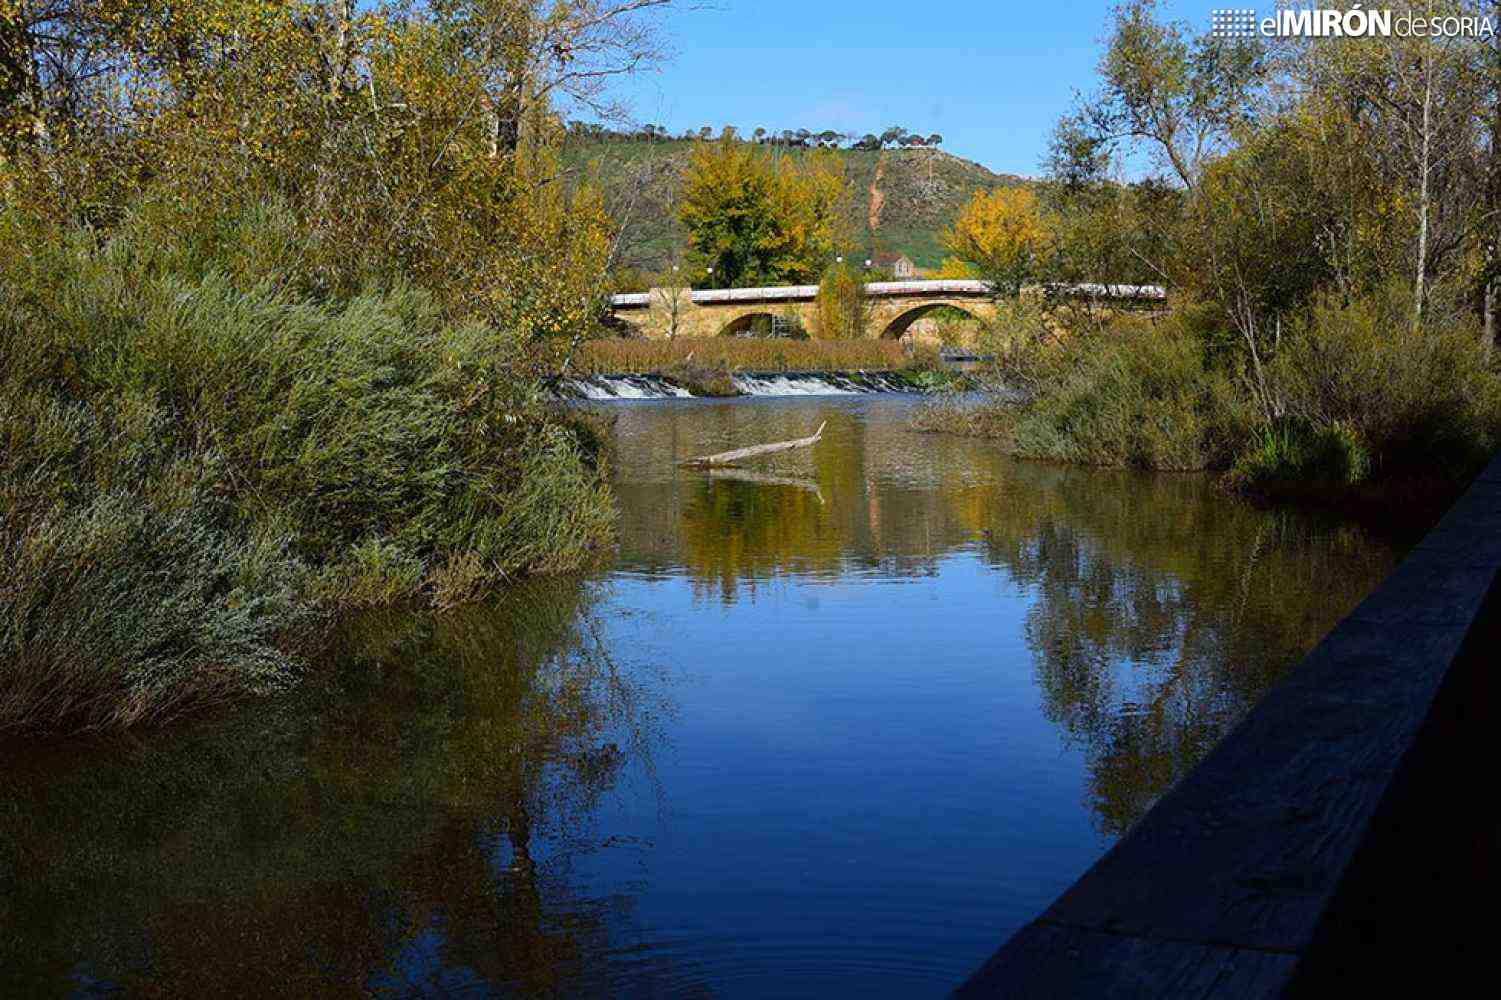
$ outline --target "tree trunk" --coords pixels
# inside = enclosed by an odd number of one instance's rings
[[[744,459],[752,458],[813,445],[820,439],[825,423],[810,437],[783,442],[747,447],[726,452],[692,458],[680,462],[679,466],[698,468],[720,467],[727,466]]]
[[[1430,42],[1429,49],[1424,56],[1424,89],[1419,164],[1420,170],[1419,213],[1419,227],[1414,286],[1414,314],[1413,325],[1415,329],[1422,323],[1425,296],[1431,204],[1430,184],[1432,144],[1432,101],[1433,69]]]
[[[1495,277],[1491,276],[1487,278],[1483,293],[1483,337],[1482,346],[1488,354],[1496,344],[1496,328],[1497,320],[1496,313],[1497,283]],[[1494,244],[1490,253],[1492,269],[1495,265],[1494,260],[1495,254]]]
[[[1498,282],[1501,278],[1501,259],[1501,192],[1501,39],[1494,39],[1492,45],[1493,60],[1491,85],[1493,105],[1491,120],[1490,179],[1487,209],[1491,214],[1485,283],[1482,291],[1483,301],[1483,346],[1488,353],[1498,344]],[[1497,19],[1501,22],[1501,0],[1495,0],[1493,10]]]

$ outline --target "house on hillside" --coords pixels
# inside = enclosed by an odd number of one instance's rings
[[[899,280],[912,279],[918,277],[918,271],[913,261],[903,254],[891,252],[883,252],[875,255],[873,259],[875,268],[884,272],[893,278]]]

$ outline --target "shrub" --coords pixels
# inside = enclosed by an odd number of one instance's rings
[[[1224,467],[1248,422],[1245,410],[1227,374],[1207,364],[1202,342],[1171,322],[1158,326],[1141,320],[1122,318],[1104,333],[1078,335],[1061,344],[1042,344],[1021,352],[1011,364],[1012,370],[1023,372],[1028,399],[1011,409],[1008,431],[1011,451],[1018,456],[1096,465],[1127,466],[1171,471]]]
[[[256,213],[222,223],[211,241],[155,231],[146,208],[104,241],[85,231],[46,233],[13,216],[0,218],[0,237],[26,236],[0,265],[0,545],[12,568],[0,593],[0,734],[17,729],[97,728],[159,718],[190,702],[268,689],[286,681],[300,656],[292,625],[317,613],[429,595],[444,604],[471,598],[518,574],[559,571],[581,565],[609,532],[613,514],[601,471],[600,439],[585,423],[559,416],[546,402],[522,338],[476,324],[449,326],[429,296],[400,286],[327,303],[300,296],[256,247],[267,239]]]
[[[378,537],[373,537],[353,546],[343,559],[327,567],[311,585],[311,592],[319,600],[349,608],[386,606],[413,598],[420,592],[427,570],[422,560],[397,543]]]
[[[1344,424],[1337,424],[1325,429],[1313,429],[1300,425],[1286,425],[1275,428],[1263,428],[1237,460],[1231,474],[1231,482],[1239,484],[1262,483],[1274,481],[1310,481],[1343,485],[1354,485],[1364,480],[1371,469],[1372,457],[1368,446],[1357,431]]]
[[[1015,403],[993,394],[980,399],[965,398],[955,394],[946,394],[925,403],[914,412],[911,424],[919,431],[955,434],[996,439],[1008,453],[1011,449],[1011,432],[1015,424],[1017,414]]]
[[[1347,303],[1319,301],[1294,324],[1269,369],[1269,383],[1284,409],[1278,433],[1316,444],[1346,435],[1369,451],[1369,461],[1352,469],[1357,481],[1373,468],[1423,469],[1458,478],[1473,470],[1501,442],[1501,382],[1481,341],[1478,324],[1461,314],[1440,315],[1414,330],[1406,289],[1395,286]],[[1247,473],[1260,467],[1248,464]]]
[[[734,384],[732,371],[722,363],[713,367],[685,360],[672,366],[667,373],[672,382],[698,397],[729,397],[739,395],[739,390]]]
[[[139,494],[110,491],[74,508],[59,507],[24,524],[8,517],[0,527],[0,557],[7,561],[6,583],[0,589],[0,736],[16,731],[55,732],[115,728],[168,718],[184,710],[240,695],[265,693],[287,684],[297,663],[287,644],[308,610],[295,599],[301,570],[286,538],[260,532],[233,537],[219,528],[191,487],[182,496],[145,499]]]

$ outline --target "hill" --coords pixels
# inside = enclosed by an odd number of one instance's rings
[[[852,193],[847,223],[852,242],[848,252],[857,258],[884,251],[904,253],[920,267],[936,267],[944,256],[939,235],[976,190],[1027,184],[1027,178],[993,172],[976,163],[934,148],[872,150],[843,148],[834,151],[844,162]],[[593,173],[603,185],[612,213],[623,225],[620,268],[660,272],[687,241],[675,210],[684,172],[695,139],[587,138],[571,137],[565,147],[565,161],[577,174]],[[809,156],[810,149],[776,148],[774,156]]]

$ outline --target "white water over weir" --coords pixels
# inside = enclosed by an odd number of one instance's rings
[[[731,380],[738,394],[748,396],[812,396],[915,391],[913,385],[901,376],[891,372],[748,372],[731,375]],[[597,375],[564,379],[557,386],[557,394],[567,399],[625,400],[693,398],[694,394],[662,375]]]

